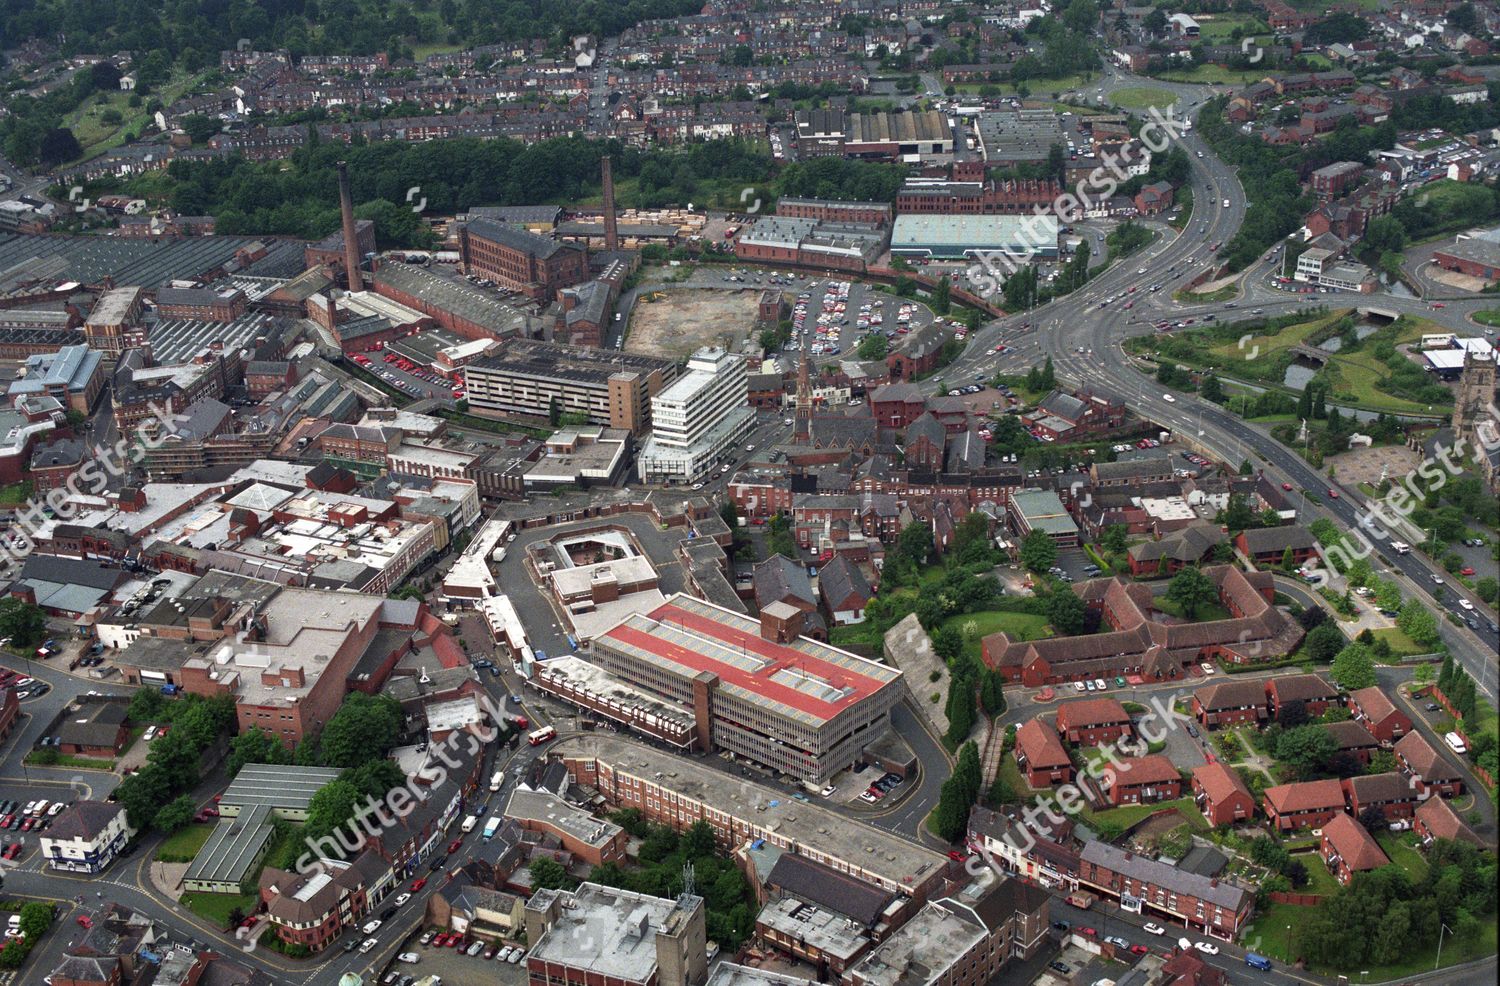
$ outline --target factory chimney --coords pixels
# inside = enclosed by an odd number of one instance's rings
[[[337,170],[348,289],[351,293],[362,291],[360,268],[361,259],[346,163],[340,160],[337,164]]]
[[[619,249],[619,242],[616,219],[611,159],[608,155],[601,157],[603,205],[603,215],[606,249],[614,251]]]

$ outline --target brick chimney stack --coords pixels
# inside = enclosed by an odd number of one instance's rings
[[[351,293],[362,291],[362,282],[360,272],[360,257],[356,223],[354,215],[346,162],[340,160],[337,164],[338,181],[348,289]]]
[[[619,241],[617,228],[611,158],[606,155],[601,158],[601,169],[603,204],[603,218],[605,234],[605,245],[607,250],[614,251],[619,249]]]

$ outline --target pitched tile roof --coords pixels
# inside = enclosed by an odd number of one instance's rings
[[[1223,763],[1215,762],[1195,767],[1191,776],[1212,803],[1219,803],[1237,793],[1253,800],[1251,793],[1237,773]]]
[[[1339,691],[1321,675],[1313,674],[1298,674],[1272,679],[1267,686],[1272,692],[1279,704],[1295,700],[1306,701],[1336,699]]]
[[[1077,728],[1128,722],[1129,716],[1119,701],[1112,698],[1098,698],[1063,702],[1058,705],[1057,720],[1058,732],[1064,732]]]
[[[1369,832],[1352,817],[1341,813],[1324,825],[1322,830],[1324,843],[1338,855],[1349,870],[1354,872],[1375,869],[1388,864],[1389,860]]]
[[[1033,719],[1024,723],[1017,729],[1015,751],[1025,757],[1030,767],[1037,769],[1071,766],[1071,761],[1056,732],[1039,719]]]
[[[1481,848],[1485,847],[1484,841],[1467,825],[1463,822],[1445,799],[1441,797],[1431,797],[1416,809],[1415,816],[1433,837],[1460,841],[1467,841]]]
[[[1366,805],[1376,802],[1397,802],[1417,799],[1417,793],[1404,775],[1399,772],[1393,771],[1378,774],[1357,776],[1347,779],[1343,782],[1350,795],[1350,800],[1358,805]]]
[[[1194,697],[1205,710],[1210,711],[1248,707],[1264,707],[1266,703],[1266,696],[1263,682],[1240,678],[1221,681],[1201,687],[1194,692]]]
[[[1395,705],[1385,693],[1377,686],[1372,686],[1351,692],[1350,699],[1371,721],[1379,722],[1397,711]]]
[[[1336,778],[1279,785],[1266,789],[1263,795],[1266,801],[1279,815],[1304,811],[1336,808],[1342,810],[1345,805],[1344,789]]]
[[[1398,758],[1413,772],[1425,781],[1450,780],[1460,777],[1459,771],[1431,744],[1418,731],[1411,731],[1404,736],[1394,745],[1394,751]]]
[[[1351,720],[1326,724],[1322,727],[1334,740],[1339,751],[1378,747],[1379,743],[1361,723]]]

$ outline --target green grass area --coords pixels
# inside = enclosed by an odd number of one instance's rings
[[[1176,95],[1170,91],[1157,87],[1137,86],[1118,89],[1109,94],[1108,99],[1116,105],[1127,109],[1138,110],[1145,110],[1152,107],[1165,108],[1174,104],[1177,100]]]
[[[230,925],[229,915],[236,909],[248,914],[257,905],[257,899],[254,895],[220,894],[188,891],[183,894],[179,902],[193,913],[209,921],[219,928],[226,928]]]
[[[1434,649],[1419,644],[1397,627],[1373,630],[1372,635],[1377,639],[1385,640],[1396,656],[1431,653]]]
[[[1291,934],[1314,908],[1269,902],[1263,907],[1257,907],[1254,919],[1243,931],[1241,940],[1247,947],[1284,965],[1292,960],[1286,950]],[[1357,977],[1358,982],[1387,982],[1405,979],[1414,975],[1432,971],[1437,962],[1437,941],[1433,940],[1430,946],[1412,951],[1400,964],[1350,969],[1326,969],[1315,967],[1309,971],[1321,974],[1338,974]],[[1444,938],[1441,956],[1443,968],[1459,965],[1496,953],[1497,944],[1497,922],[1484,920],[1481,924],[1481,932],[1473,942],[1462,943],[1449,936]]]
[[[1019,84],[1010,82],[978,82],[958,84],[954,87],[957,92],[977,94],[982,90],[993,91],[991,87],[1007,95],[1014,95],[1020,92],[1020,87],[1024,86],[1027,92],[1034,95],[1051,94],[1060,94],[1071,90],[1075,91],[1093,85],[1096,76],[1075,74],[1056,78],[1040,79],[1031,79]]]
[[[152,120],[145,107],[151,100],[158,100],[164,105],[169,105],[190,90],[202,78],[202,74],[175,73],[172,79],[149,97],[141,97],[138,107],[129,105],[133,93],[121,90],[97,93],[64,116],[62,125],[72,130],[84,152],[78,160],[85,160],[124,143],[128,133],[140,134]],[[106,116],[117,112],[120,118],[117,123],[107,121]]]
[[[1239,293],[1237,286],[1231,284],[1211,292],[1203,293],[1198,293],[1188,289],[1183,289],[1173,293],[1173,300],[1189,304],[1199,304],[1226,301],[1234,299]]]
[[[1215,65],[1197,65],[1190,69],[1182,70],[1176,69],[1160,73],[1153,77],[1168,81],[1205,84],[1240,84],[1257,81],[1266,77],[1271,73],[1265,70],[1246,69],[1242,70],[1229,69]]]
[[[1329,871],[1325,863],[1316,851],[1308,851],[1295,854],[1292,858],[1303,863],[1308,876],[1307,886],[1297,888],[1296,892],[1331,896],[1339,891],[1341,887],[1337,880]]]
[[[1288,951],[1291,933],[1305,918],[1313,912],[1313,908],[1272,902],[1267,902],[1264,907],[1257,906],[1254,919],[1243,931],[1241,940],[1249,948],[1278,962],[1285,964],[1291,961]]]
[[[1192,797],[1185,797],[1174,800],[1142,805],[1128,805],[1096,812],[1085,811],[1081,815],[1083,822],[1097,830],[1101,827],[1116,831],[1125,831],[1155,813],[1176,808],[1180,816],[1194,831],[1205,832],[1210,829],[1207,821],[1197,808]]]
[[[1483,310],[1475,312],[1472,316],[1475,321],[1488,326],[1495,326],[1500,327],[1500,309],[1493,309],[1491,310]]]
[[[984,637],[995,632],[1006,631],[1014,640],[1031,640],[1052,635],[1045,616],[1012,612],[982,611],[974,613],[960,614],[950,617],[944,625],[956,628],[964,638],[966,653],[975,658],[979,657],[981,643]]]
[[[1168,216],[1175,215],[1175,218],[1168,218],[1169,226],[1180,231],[1186,228],[1192,220],[1194,202],[1192,190],[1189,186],[1178,190],[1176,197],[1176,203],[1172,212]]]
[[[1418,837],[1413,831],[1395,832],[1386,831],[1375,834],[1376,841],[1393,863],[1405,871],[1414,884],[1424,879],[1429,865],[1416,848]]]
[[[30,751],[25,757],[23,762],[29,766],[67,768],[89,770],[112,771],[116,765],[116,760],[98,758],[63,755],[52,749]]]
[[[1265,22],[1254,16],[1230,14],[1207,14],[1194,17],[1199,22],[1201,39],[1206,43],[1222,43],[1230,39],[1235,29],[1239,28],[1243,36],[1268,33],[1270,29]]]
[[[30,480],[23,480],[16,483],[0,487],[0,506],[17,506],[24,505],[32,497],[34,489]]]
[[[1205,622],[1230,619],[1230,614],[1222,605],[1216,604],[1200,606],[1191,618],[1196,622]],[[1188,619],[1178,604],[1162,596],[1154,597],[1153,605],[1162,612],[1184,619]]]
[[[159,848],[155,857],[158,861],[175,862],[186,862],[191,860],[201,849],[215,827],[213,824],[191,824],[165,839]]]

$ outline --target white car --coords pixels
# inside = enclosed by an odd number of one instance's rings
[[[1166,934],[1166,929],[1162,926],[1152,922],[1148,922],[1143,926],[1143,930],[1153,935],[1161,936]]]
[[[1210,955],[1215,955],[1219,954],[1220,950],[1218,946],[1208,942],[1199,941],[1194,943],[1194,948],[1202,953]]]
[[[410,900],[412,895],[408,892],[403,892],[396,897],[393,902],[393,906],[400,907]]]
[[[420,961],[420,957],[417,953],[411,952],[402,952],[397,957],[397,961],[408,964],[415,964]]]
[[[1199,665],[1205,675],[1212,675],[1215,671],[1214,666],[1208,662],[1203,662]]]
[[[1173,395],[1169,393],[1163,395],[1163,400],[1169,403],[1175,403],[1177,398]]]
[[[1082,681],[1076,681],[1073,683],[1076,691],[1080,692],[1084,692],[1086,689],[1085,683]]]
[[[1096,690],[1103,691],[1107,688],[1106,682],[1101,678],[1096,678],[1093,683]]]
[[[513,951],[508,961],[511,964],[519,964],[521,960],[525,957],[526,953],[524,949],[517,947]]]
[[[366,939],[359,945],[359,951],[362,953],[367,953],[375,948],[378,943],[377,939],[371,937]]]
[[[1464,609],[1468,611],[1473,611],[1475,608],[1473,603],[1466,598],[1460,598],[1458,601],[1459,605]]]
[[[382,924],[382,920],[374,919],[362,926],[361,932],[366,935],[373,935],[379,929]]]
[[[836,785],[827,785],[820,792],[821,796],[825,798],[831,797],[836,791]]]

